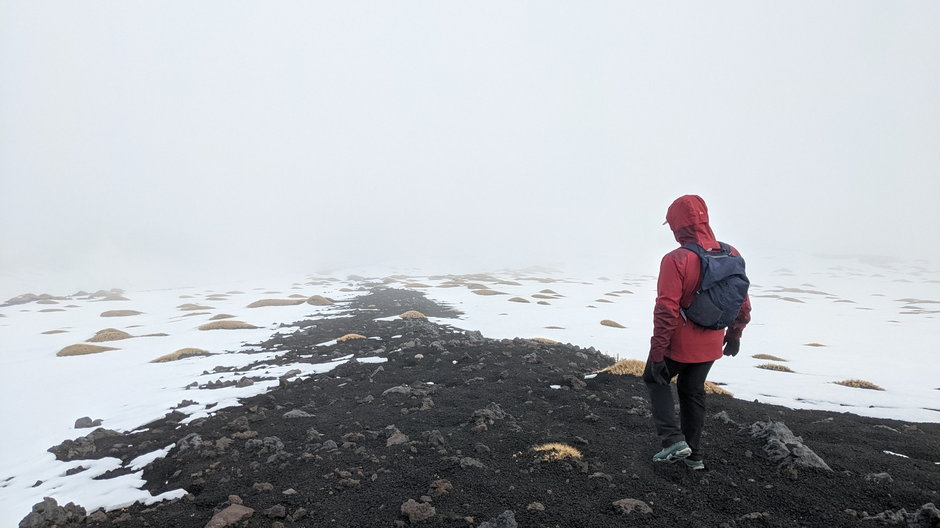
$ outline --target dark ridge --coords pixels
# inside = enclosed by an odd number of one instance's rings
[[[219,511],[239,519],[250,510],[254,513],[231,526],[377,527],[382,526],[472,527],[487,526],[636,527],[801,527],[880,526],[880,518],[930,526],[940,487],[940,427],[827,412],[795,410],[711,395],[707,398],[706,471],[692,472],[682,464],[655,464],[649,459],[659,448],[649,416],[646,388],[638,378],[603,373],[585,381],[584,376],[612,363],[612,359],[590,348],[517,339],[492,340],[477,333],[418,319],[374,320],[412,310],[440,318],[454,313],[409,290],[376,289],[345,303],[343,318],[308,319],[288,325],[295,333],[276,335],[261,344],[263,349],[283,351],[278,359],[263,364],[320,363],[348,355],[354,358],[330,372],[303,379],[284,377],[277,388],[184,426],[176,411],[138,433],[116,436],[103,432],[84,443],[84,458],[116,456],[126,463],[140,455],[175,443],[169,454],[144,468],[145,488],[155,494],[181,488],[189,494],[180,500],[80,516],[73,507],[67,513],[79,526],[204,528]],[[546,460],[534,447],[549,442],[565,443],[581,451],[581,459]],[[780,421],[801,440],[773,443],[767,433]],[[831,470],[801,466],[806,450],[814,452]],[[315,347],[350,332],[371,337]],[[356,360],[376,356],[388,358],[381,365]]]

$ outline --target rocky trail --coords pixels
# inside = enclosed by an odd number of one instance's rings
[[[410,290],[374,289],[347,303],[345,316],[295,322],[296,332],[275,335],[260,348],[283,353],[268,365],[353,358],[332,371],[302,379],[285,375],[276,389],[182,426],[182,412],[174,412],[134,434],[120,434],[101,429],[50,449],[62,460],[78,460],[111,456],[125,461],[170,445],[169,453],[145,466],[146,489],[155,494],[181,488],[189,493],[181,499],[147,506],[137,504],[120,510],[87,512],[79,506],[40,502],[19,526],[160,527],[488,527],[745,527],[940,526],[940,425],[907,423],[826,412],[794,410],[710,394],[705,439],[707,470],[694,473],[683,465],[655,464],[649,460],[659,446],[653,432],[645,386],[638,377],[605,373],[584,379],[613,361],[592,349],[527,339],[497,340],[421,318],[393,318],[410,309],[432,317],[452,317],[454,312]],[[365,337],[339,340],[350,333]]]

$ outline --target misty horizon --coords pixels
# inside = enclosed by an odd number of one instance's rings
[[[716,235],[740,248],[745,257],[795,250],[809,254],[880,256],[937,266],[940,249],[925,232],[940,222],[940,33],[940,5],[931,2],[756,5],[744,2],[668,6],[609,3],[481,4],[229,5],[218,2],[181,6],[108,2],[91,5],[13,1],[0,6],[0,280],[19,287],[45,275],[78,289],[198,281],[205,277],[261,273],[309,273],[362,266],[439,266],[442,273],[542,265],[655,273],[661,255],[676,245],[663,220],[667,206],[682,193],[705,198]]]

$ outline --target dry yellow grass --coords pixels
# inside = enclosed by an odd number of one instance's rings
[[[606,326],[616,328],[626,328],[626,327],[614,321],[605,319],[600,322],[600,324]]]
[[[523,303],[530,303],[530,301],[524,298],[520,297],[513,297],[508,299],[508,301],[512,302]]]
[[[221,329],[225,330],[242,329],[255,329],[259,327],[244,322],[225,320],[223,321],[216,321],[205,324],[198,327],[199,330],[214,330]]]
[[[212,312],[190,312],[185,314],[184,313],[183,317],[189,317],[207,315],[211,313]]]
[[[559,295],[556,291],[549,289],[544,289],[539,292],[539,293],[553,295]]]
[[[826,345],[820,343],[814,342],[810,343],[803,344],[805,345],[803,346],[816,347],[826,347]]]
[[[362,339],[366,339],[366,336],[361,335],[359,334],[351,333],[340,337],[335,340],[338,342],[344,342],[349,340]]]
[[[304,303],[304,300],[296,299],[265,299],[263,300],[256,301],[246,306],[249,308],[268,307],[275,306],[285,306],[298,305]]]
[[[60,312],[65,311],[65,309],[61,308],[49,308],[47,309],[43,309],[38,311],[38,313]]]
[[[429,285],[417,282],[408,282],[410,283],[406,283],[402,286],[405,288],[430,288],[430,286]]]
[[[755,354],[750,357],[757,359],[773,361],[785,362],[788,360],[773,355],[760,353],[761,354]]]
[[[840,385],[854,388],[858,388],[871,390],[884,391],[885,389],[873,383],[864,380],[856,379],[851,379],[847,380],[839,381],[832,383]]]
[[[305,302],[308,297],[304,295],[300,294],[293,294],[288,296],[289,298],[298,299],[303,299]]]
[[[58,330],[53,330],[42,332],[43,335],[52,335],[56,334],[67,333],[67,331],[66,330],[56,329]]]
[[[600,299],[595,299],[595,302],[604,303],[612,303],[613,301],[607,299],[599,298]]]
[[[418,311],[414,310],[410,310],[401,314],[400,317],[404,319],[426,319],[427,317],[426,315]]]
[[[537,293],[532,295],[533,298],[542,299],[555,299],[558,297],[556,296]]]
[[[122,317],[139,315],[143,313],[138,311],[132,310],[112,310],[110,311],[106,311],[100,314],[101,317]]]
[[[529,338],[531,339],[529,340],[545,344],[556,344],[559,342],[557,341],[552,339],[540,337]]]
[[[174,361],[188,357],[203,356],[211,355],[208,351],[196,348],[184,348],[157,358],[151,361],[151,363],[160,363]]]
[[[502,295],[506,295],[506,293],[494,290],[486,289],[473,289],[472,291],[474,294],[487,296]]]
[[[565,329],[564,327],[556,326],[546,326],[543,328],[550,329]]]
[[[213,321],[226,319],[230,319],[236,317],[235,315],[227,314],[217,314],[208,320]]]
[[[768,363],[766,364],[757,365],[756,368],[758,368],[775,371],[783,372],[787,372],[791,373],[795,371],[786,366],[777,364]]]
[[[188,303],[177,306],[178,309],[184,311],[210,310],[215,308],[208,306],[196,304]]]
[[[536,446],[533,449],[537,452],[541,453],[540,457],[546,461],[556,461],[571,458],[578,459],[582,458],[581,452],[577,449],[569,445],[561,443],[548,443]]]
[[[489,287],[485,285],[477,283],[469,283],[467,284],[463,284],[469,289],[489,289]]]
[[[644,361],[632,359],[623,359],[597,372],[608,372],[615,375],[630,375],[638,377],[641,377],[645,368],[646,363]]]
[[[718,385],[714,383],[709,381],[705,381],[704,386],[706,394],[726,395],[732,398],[734,394],[722,388]]]
[[[121,340],[135,337],[132,335],[119,329],[107,328],[97,332],[92,338],[85,341],[88,342],[100,342]]]
[[[139,337],[167,337],[170,335],[166,333],[153,333],[151,334],[146,334],[138,336]]]
[[[112,350],[119,350],[116,348],[96,345],[78,344],[67,346],[60,350],[56,355],[60,357],[71,356],[94,354]]]
[[[552,304],[546,301],[538,301],[537,304],[540,305],[549,305]]]
[[[323,306],[335,304],[333,300],[323,296],[319,295],[313,295],[306,300],[306,303],[311,305],[318,306]]]

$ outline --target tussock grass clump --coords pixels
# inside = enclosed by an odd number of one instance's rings
[[[88,342],[100,342],[121,340],[135,337],[132,335],[119,329],[107,328],[97,332],[92,338],[85,341]]]
[[[626,327],[614,321],[605,319],[600,322],[600,324],[606,326],[616,328],[626,328]]]
[[[756,365],[756,368],[760,368],[762,369],[775,371],[792,373],[794,371],[788,367],[780,364],[767,363],[767,364]]]
[[[76,344],[67,346],[60,350],[56,355],[60,357],[94,354],[114,350],[118,350],[117,348],[97,345]]]
[[[169,362],[179,360],[187,357],[204,356],[211,355],[208,351],[196,348],[184,348],[157,358],[151,361],[151,363],[158,363]]]
[[[215,308],[209,306],[201,305],[197,304],[188,303],[177,306],[178,310],[187,311],[210,310]]]
[[[410,283],[406,283],[402,286],[405,288],[430,288],[430,286],[429,285],[418,282],[408,282]]]
[[[565,327],[556,326],[552,325],[553,326],[546,326],[543,328],[548,329],[565,329]]]
[[[533,341],[545,344],[558,344],[558,341],[552,339],[541,337],[530,338],[530,340]]]
[[[501,295],[506,295],[506,293],[494,290],[486,289],[474,289],[471,291],[475,294],[488,296]]]
[[[832,383],[848,387],[880,391],[884,391],[885,389],[873,383],[864,380],[856,379],[850,379],[846,380],[838,381]]]
[[[544,289],[539,291],[539,293],[553,295],[559,295],[557,292],[551,289]]]
[[[360,339],[366,339],[366,336],[361,335],[359,334],[351,333],[340,337],[335,340],[338,342],[343,342],[351,340]]]
[[[732,398],[734,394],[722,388],[718,385],[714,383],[706,380],[704,386],[705,390],[705,394],[709,394],[726,395]]]
[[[549,305],[552,304],[546,301],[538,301],[537,304],[540,305]]]
[[[42,309],[37,312],[39,313],[60,312],[65,311],[65,309],[61,308],[48,308],[46,309]]]
[[[262,300],[256,301],[246,306],[249,308],[268,307],[275,306],[289,306],[302,304],[305,300],[295,299],[266,299]]]
[[[109,311],[106,311],[100,314],[101,317],[120,317],[133,316],[142,314],[143,313],[138,311],[132,310],[113,310]]]
[[[259,327],[240,321],[222,320],[224,321],[216,321],[204,324],[198,327],[199,330],[214,330],[221,329],[225,330],[244,329],[255,329]]]
[[[57,330],[53,330],[42,332],[43,335],[52,335],[56,334],[67,333],[67,331],[66,330],[56,329]]]
[[[401,318],[406,319],[426,319],[427,317],[426,315],[418,311],[414,310],[408,310],[400,315]]]
[[[227,314],[218,314],[209,319],[211,320],[209,321],[213,321],[225,319],[230,319],[236,317],[235,315]]]
[[[306,300],[306,303],[311,305],[318,306],[325,306],[334,304],[333,300],[323,296],[319,295],[313,295]]]
[[[508,301],[512,302],[523,303],[530,303],[530,301],[524,298],[520,297],[513,297],[508,299]]]
[[[298,299],[303,299],[305,302],[307,298],[307,296],[300,294],[293,294],[288,296],[289,298]]]
[[[759,354],[755,354],[750,357],[757,359],[773,361],[785,362],[788,360],[773,355],[760,353]]]
[[[561,443],[547,443],[533,447],[534,451],[541,453],[540,457],[546,461],[557,461],[571,458],[576,459],[581,459],[582,455],[579,450],[569,445]]]
[[[465,284],[465,287],[472,290],[480,290],[489,289],[489,287],[483,284],[475,283],[467,283],[469,284]]]
[[[597,372],[608,372],[615,375],[630,375],[638,377],[641,377],[645,368],[646,362],[644,361],[632,359],[623,359]]]
[[[815,342],[810,342],[812,343],[805,343],[804,346],[813,347],[826,347],[827,345]]]
[[[558,298],[557,296],[538,293],[532,295],[533,298],[540,299],[554,299]]]
[[[595,302],[604,303],[612,303],[613,301],[607,299],[601,298],[597,299],[595,299]]]
[[[169,337],[169,334],[165,333],[153,333],[151,334],[145,334],[138,337]]]

